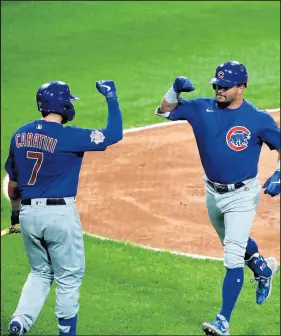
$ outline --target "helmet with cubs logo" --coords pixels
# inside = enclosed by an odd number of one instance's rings
[[[247,86],[248,78],[248,74],[246,68],[242,63],[235,61],[228,61],[224,63],[223,63],[218,66],[216,70],[215,77],[214,77],[208,81],[214,86],[217,85],[223,87],[235,87],[233,86],[244,84],[246,88]]]

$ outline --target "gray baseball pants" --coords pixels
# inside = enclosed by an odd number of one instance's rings
[[[77,313],[79,309],[79,290],[85,271],[85,262],[84,247],[82,231],[80,220],[77,211],[75,198],[71,197],[65,197],[66,205],[46,205],[46,199],[42,198],[38,199],[33,199],[31,205],[22,206],[20,213],[20,222],[22,235],[24,244],[31,267],[31,271],[24,285],[18,305],[12,317],[21,320],[27,332],[37,318],[48,296],[53,280],[56,282],[56,302],[55,313],[58,318],[63,318],[68,319],[74,317]]]
[[[244,267],[244,258],[251,227],[256,213],[256,207],[260,199],[261,185],[258,177],[244,181],[245,185],[239,189],[222,194],[221,194],[216,191],[206,182],[206,200],[209,217],[224,247],[224,266],[231,269],[240,267]],[[208,177],[204,176],[204,180],[206,181]]]

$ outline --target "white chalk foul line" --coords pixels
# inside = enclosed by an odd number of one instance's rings
[[[176,251],[157,248],[154,248],[150,246],[140,245],[135,244],[130,242],[127,242],[131,245],[154,251],[163,252],[168,252],[172,254],[184,256],[191,258],[197,259],[214,260],[221,261],[224,259],[215,257],[205,256],[194,254],[185,253]],[[151,125],[134,128],[125,129],[123,132],[124,134],[131,133],[154,128],[169,126],[182,123],[186,123],[186,121],[182,120],[184,121],[179,121],[171,122],[171,121],[154,124]],[[9,199],[8,192],[8,183],[9,179],[8,175],[6,175],[3,181],[3,192],[6,198]],[[107,240],[117,242],[122,242],[120,241],[104,237],[86,232],[82,232],[86,235],[97,238],[103,240]],[[271,113],[280,112],[280,108],[275,108],[277,109],[268,109],[267,112]]]
[[[105,240],[115,242],[132,245],[132,246],[137,247],[144,248],[142,249],[150,250],[158,252],[167,252],[173,254],[187,257],[196,259],[213,260],[219,261],[223,261],[223,258],[215,257],[204,256],[195,254],[192,254],[165,249],[151,247],[151,246],[135,244],[135,243],[128,241],[124,241],[116,240],[111,238],[107,238],[94,234],[93,234],[86,232],[82,232],[86,235],[92,237],[97,238],[101,240]]]
[[[270,113],[280,112],[280,108],[275,108],[277,109],[268,109],[266,110],[269,114]]]

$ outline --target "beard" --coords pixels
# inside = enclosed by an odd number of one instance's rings
[[[221,101],[221,100],[217,98],[221,97],[216,95],[215,98],[215,100],[217,104],[220,108],[226,108],[230,105],[232,101],[230,100],[225,100]]]
[[[231,103],[230,101],[222,102],[220,102],[216,101],[218,106],[223,109],[228,107]]]

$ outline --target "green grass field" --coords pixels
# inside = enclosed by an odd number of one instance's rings
[[[35,103],[35,94],[40,85],[51,80],[63,80],[69,84],[73,93],[81,98],[75,104],[77,116],[72,124],[84,127],[100,127],[106,124],[107,110],[103,97],[95,90],[95,80],[110,78],[115,80],[126,128],[161,122],[154,115],[154,110],[177,75],[189,76],[197,89],[187,97],[212,96],[213,92],[207,80],[213,76],[217,65],[226,60],[239,60],[245,64],[249,72],[249,85],[245,97],[261,108],[279,108],[280,96],[280,3],[272,1],[239,1],[224,2],[202,1],[122,2],[50,1],[8,2],[3,1],[1,19],[2,37],[2,67],[1,88],[2,120],[1,177],[5,177],[4,164],[8,153],[10,137],[19,126],[40,116]],[[213,319],[221,304],[221,285],[225,271],[221,262],[196,260],[174,255],[144,250],[127,244],[100,240],[85,236],[85,242],[87,269],[81,292],[78,335],[202,335],[201,326],[202,321]],[[245,284],[231,320],[232,335],[280,335],[280,274],[274,281],[273,295],[264,306],[255,305],[255,291],[249,281],[251,274],[246,270]],[[1,240],[1,282],[2,288],[1,327],[5,335],[11,314],[15,309],[29,269],[20,235],[12,235]],[[43,309],[28,335],[57,335],[57,322],[54,312],[54,287]],[[9,202],[2,197],[1,209],[2,227],[9,226]]]

